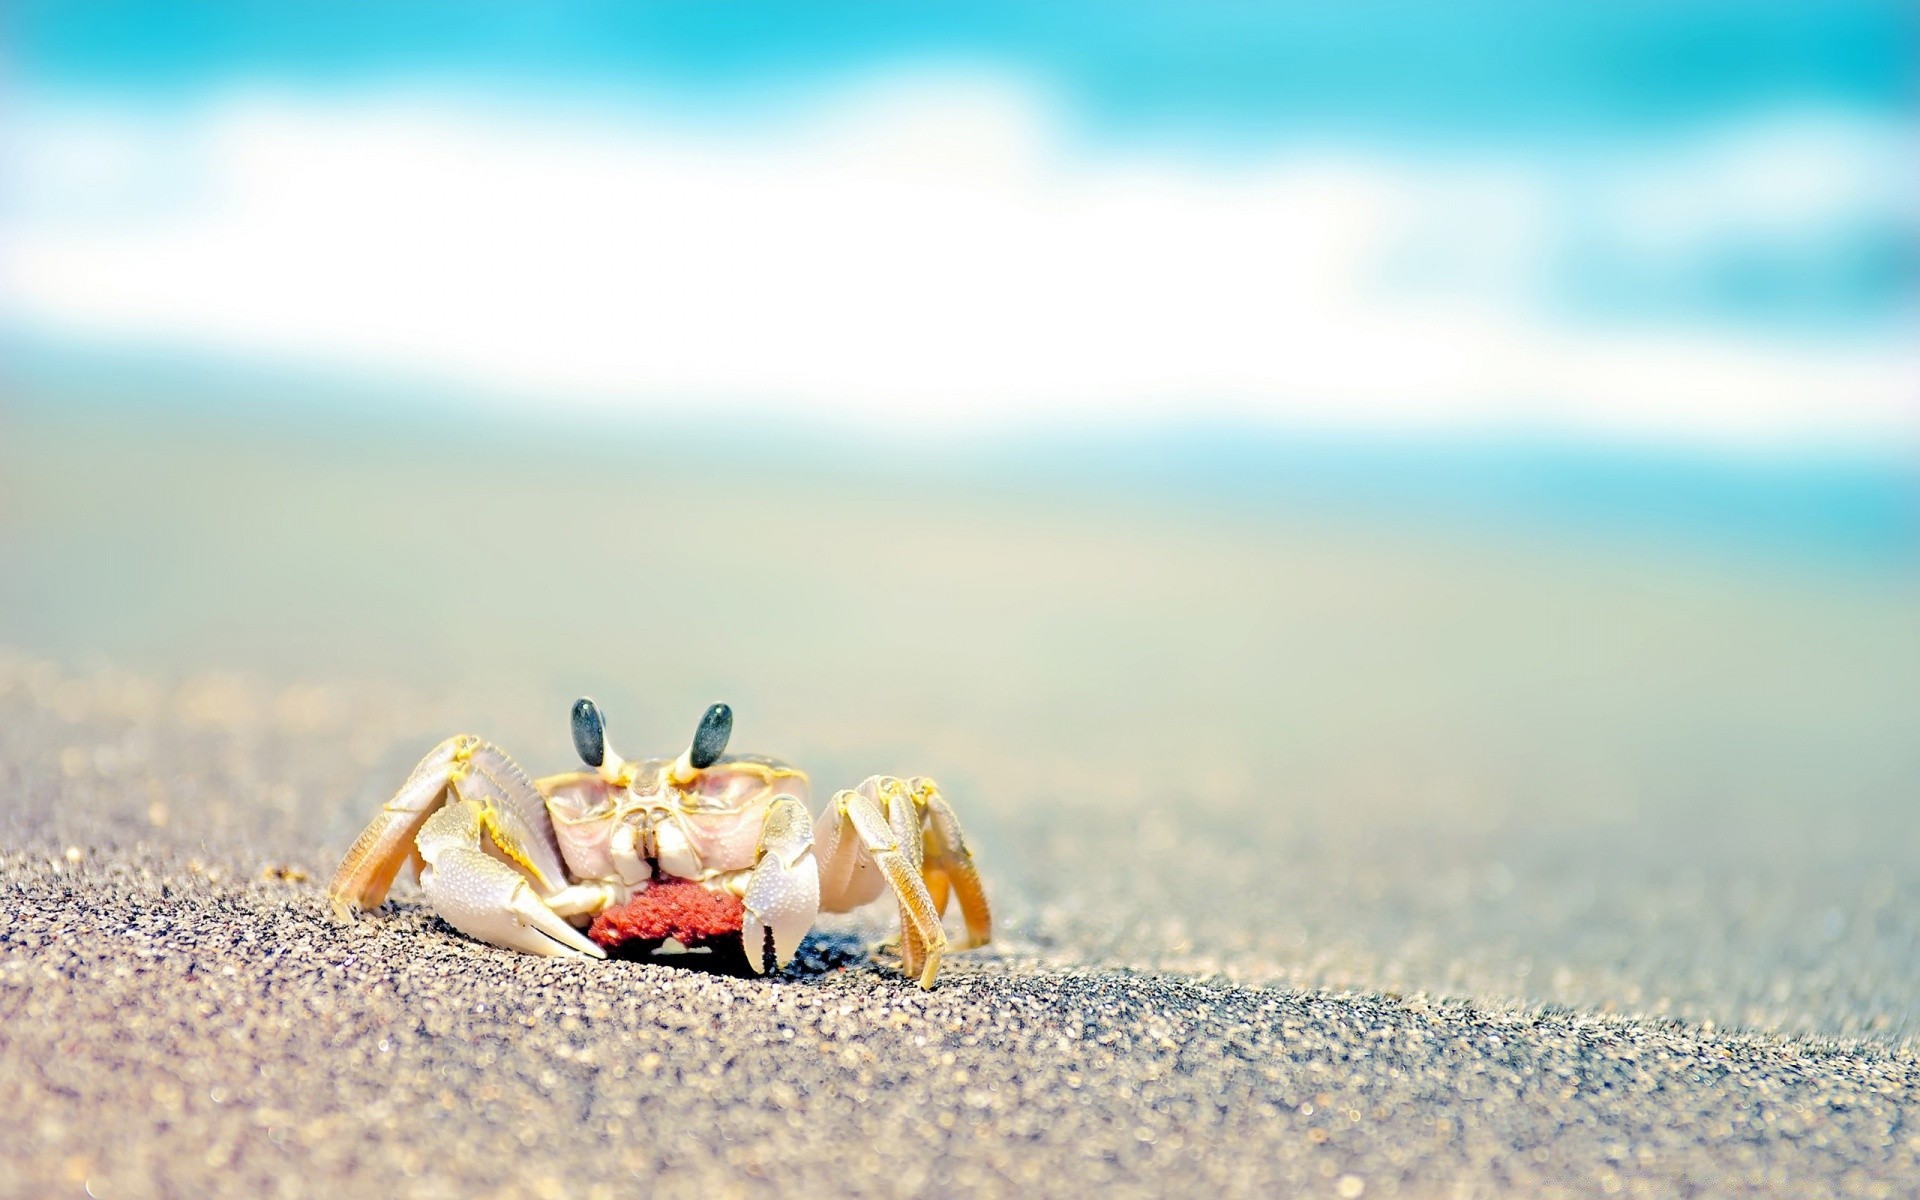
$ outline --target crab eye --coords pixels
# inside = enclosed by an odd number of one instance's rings
[[[704,714],[696,730],[688,756],[688,761],[695,769],[704,769],[716,762],[725,750],[731,734],[732,716],[730,708],[725,704],[714,704]]]
[[[571,725],[573,741],[578,755],[587,766],[599,768],[605,760],[605,742],[604,719],[594,702],[587,698],[580,698],[574,704],[571,711]]]

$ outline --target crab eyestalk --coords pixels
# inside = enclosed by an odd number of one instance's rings
[[[699,773],[717,762],[725,751],[732,730],[732,712],[726,704],[716,703],[706,711],[697,727],[690,745],[675,761],[669,771],[669,778],[675,785],[683,786],[697,777]]]
[[[606,744],[604,716],[590,698],[582,697],[575,702],[571,711],[571,729],[575,749],[584,764],[596,770],[605,781],[616,783],[620,781],[627,766],[623,759]]]

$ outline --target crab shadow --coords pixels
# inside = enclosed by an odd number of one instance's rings
[[[853,934],[836,932],[814,932],[807,935],[792,962],[770,978],[777,980],[799,980],[820,978],[837,971],[871,964],[873,960],[863,939]],[[742,978],[761,978],[752,970],[742,946],[731,938],[723,942],[703,949],[667,952],[630,945],[611,952],[610,957],[616,960],[651,963],[712,975]]]

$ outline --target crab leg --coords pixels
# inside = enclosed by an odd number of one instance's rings
[[[934,903],[931,891],[926,889],[924,833],[918,810],[903,782],[891,777],[883,777],[872,782],[901,856],[927,894],[927,911],[940,932],[942,945],[935,948],[913,919],[910,895],[895,894],[900,910],[902,972],[909,977],[922,976],[923,987],[929,987],[933,972],[937,971],[939,954],[944,950],[945,934],[941,921],[942,907]]]
[[[956,815],[931,779],[917,776],[906,784],[924,812],[926,852],[923,874],[936,911],[944,914],[950,893],[957,900],[969,935],[965,948],[983,946],[991,940],[991,914],[983,887]]]
[[[415,855],[414,839],[423,823],[444,803],[450,772],[458,756],[470,754],[477,739],[469,735],[459,735],[441,742],[421,760],[403,785],[359,835],[346,854],[326,892],[337,914],[347,919],[357,912],[379,906],[402,866]]]
[[[327,894],[336,911],[344,917],[381,904],[400,869],[411,859],[431,862],[417,840],[430,818],[451,801],[477,804],[482,826],[495,845],[517,864],[542,897],[552,895],[566,886],[567,877],[543,798],[505,752],[473,735],[458,735],[439,744],[423,758],[403,785],[359,835],[329,885]]]
[[[605,958],[603,951],[565,921],[532,889],[526,876],[485,849],[489,843],[510,858],[519,858],[523,848],[506,844],[490,810],[480,801],[465,800],[444,807],[425,822],[418,836],[418,847],[426,863],[420,883],[432,906],[444,919],[469,936],[492,944],[539,955]]]
[[[883,886],[891,888],[900,906],[902,925],[901,946],[903,970],[918,977],[923,988],[931,988],[947,944],[940,916],[921,874],[923,850],[919,816],[905,785],[895,777],[873,776],[854,789],[835,793],[818,845],[822,906],[829,911],[848,911],[876,897]]]
[[[820,909],[820,877],[815,860],[812,821],[805,806],[792,795],[782,794],[772,799],[763,821],[755,859],[743,898],[745,910],[741,933],[745,955],[755,971],[763,973],[789,964]]]

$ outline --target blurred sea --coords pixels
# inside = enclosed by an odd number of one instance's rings
[[[377,460],[437,443],[596,464],[616,487],[646,486],[646,457],[664,447],[678,464],[700,464],[721,482],[743,475],[788,479],[817,488],[843,477],[1001,503],[1092,505],[1112,510],[1184,514],[1197,522],[1332,519],[1337,525],[1559,546],[1562,553],[1609,550],[1677,560],[1822,571],[1866,571],[1908,581],[1920,567],[1920,455],[1901,442],[1876,448],[1733,449],[1504,431],[1382,433],[1204,418],[1114,429],[1044,427],[1011,437],[976,431],[919,436],[753,410],[530,410],[442,385],[409,386],[155,355],[59,350],[45,344],[10,346],[8,389],[0,426],[48,422],[75,431],[99,425],[159,425],[182,437],[238,431],[255,438],[362,448]]]

